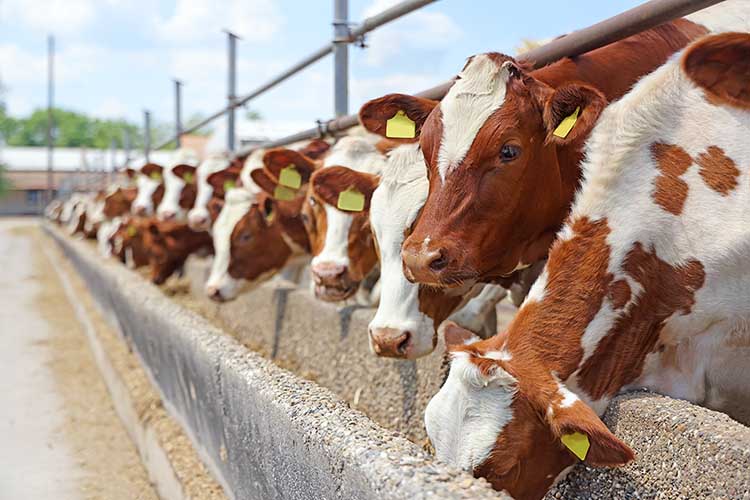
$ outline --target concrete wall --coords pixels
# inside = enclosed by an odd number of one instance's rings
[[[160,290],[114,261],[104,262],[87,242],[69,239],[54,227],[49,232],[88,284],[103,311],[138,355],[163,397],[166,406],[189,433],[208,466],[227,491],[240,499],[297,499],[472,498],[498,498],[485,482],[435,462],[420,447],[377,424],[319,385],[301,379],[249,350],[202,318],[165,297]]]
[[[425,498],[497,497],[501,494],[488,491],[485,481],[473,479],[432,461],[419,447],[377,424],[319,385],[303,380],[242,347],[233,337],[165,297],[160,291],[120,265],[102,261],[87,243],[71,240],[52,229],[53,234],[151,372],[170,409],[183,421],[219,478],[240,498]],[[647,393],[632,393],[615,399],[603,417],[608,426],[637,452],[637,461],[621,469],[595,469],[580,465],[544,498],[548,499],[679,498],[750,499],[750,430],[726,416],[691,404]],[[228,323],[238,336],[294,371],[332,386],[347,398],[361,386],[358,405],[386,425],[412,432],[422,416],[420,407],[440,380],[429,373],[439,373],[440,356],[417,363],[415,371],[399,371],[396,361],[373,360],[357,339],[365,337],[356,334],[369,320],[368,311],[358,310],[343,317],[335,307],[310,301],[309,293],[270,283],[236,302],[219,306],[198,301],[191,306],[208,310],[216,322]],[[191,264],[189,271],[198,289],[206,265]],[[402,387],[395,395],[378,392],[381,379],[388,388]],[[401,419],[406,401],[413,401],[410,419]],[[356,364],[340,364],[349,357],[357,359]]]

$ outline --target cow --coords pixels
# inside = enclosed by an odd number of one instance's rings
[[[202,249],[210,249],[212,245],[211,235],[204,231],[192,231],[185,222],[152,220],[145,225],[143,232],[143,242],[146,249],[151,270],[151,281],[155,284],[163,284],[172,274],[183,269],[185,261],[189,255]]]
[[[104,191],[98,191],[89,197],[86,204],[86,215],[82,231],[83,235],[88,239],[96,239],[99,230],[102,224],[107,221],[104,212],[105,200],[107,193]]]
[[[137,187],[132,187],[115,185],[111,187],[109,191],[104,197],[102,210],[105,220],[101,223],[97,232],[98,247],[101,255],[108,258],[112,253],[112,237],[119,228],[125,216],[130,213],[131,206],[137,194]],[[132,169],[128,169],[128,176],[132,178],[135,174]]]
[[[197,187],[195,202],[188,213],[187,217],[189,226],[194,230],[202,230],[206,231],[210,230],[212,223],[215,217],[212,218],[208,208],[208,205],[213,196],[213,186],[207,181],[210,175],[228,168],[232,162],[225,153],[217,153],[209,156],[199,165],[195,173],[195,180]]]
[[[137,190],[137,194],[131,206],[131,212],[135,215],[141,217],[150,216],[154,214],[155,208],[159,206],[164,194],[163,166],[153,163],[147,163],[140,168],[135,177]]]
[[[174,220],[182,222],[186,220],[188,210],[192,208],[196,198],[196,166],[198,162],[195,154],[191,149],[182,148],[175,151],[171,161],[162,172],[164,184],[164,194],[156,210],[157,219],[164,221]]]
[[[125,214],[116,225],[113,230],[108,241],[108,246],[111,250],[111,255],[131,269],[136,269],[149,264],[149,255],[143,240],[144,230],[151,219],[133,217]]]
[[[546,258],[549,247],[568,212],[581,175],[580,164],[586,131],[606,102],[619,98],[628,91],[639,78],[655,69],[688,43],[707,32],[706,27],[685,19],[678,19],[574,58],[567,58],[533,71],[526,65],[509,56],[497,53],[480,54],[470,57],[441,103],[398,94],[386,96],[393,109],[405,112],[420,133],[420,144],[428,167],[429,193],[422,212],[402,248],[404,267],[410,280],[437,287],[449,287],[472,282],[501,282],[515,277],[523,269]],[[562,126],[575,120],[573,129],[564,134]]]
[[[580,460],[592,466],[619,466],[634,459],[634,452],[608,430],[599,417],[617,393],[641,387],[723,411],[744,422],[750,422],[750,393],[745,376],[750,368],[750,252],[750,141],[750,32],[713,35],[698,40],[640,82],[620,100],[606,107],[601,94],[591,109],[604,109],[592,131],[596,115],[581,124],[587,137],[582,184],[567,219],[551,249],[546,267],[506,332],[489,339],[453,347],[450,373],[445,384],[429,403],[425,413],[426,429],[440,460],[471,471],[518,499],[540,499],[554,481]],[[571,105],[592,106],[584,82],[569,86]]]

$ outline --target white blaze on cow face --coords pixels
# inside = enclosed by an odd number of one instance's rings
[[[471,359],[469,352],[457,352],[452,354],[453,358],[448,378],[442,388],[430,401],[425,411],[425,424],[428,435],[435,449],[437,458],[442,461],[465,470],[471,471],[485,462],[503,429],[514,418],[511,406],[516,391],[517,381],[499,366],[488,376],[483,375]]]
[[[443,183],[450,173],[459,166],[465,157],[478,133],[484,124],[494,112],[501,108],[504,102],[509,74],[509,63],[499,64],[487,54],[480,54],[473,57],[459,74],[458,78],[440,104],[442,115],[443,132],[438,157],[438,171]]]
[[[244,280],[235,278],[229,275],[229,267],[231,256],[231,235],[236,225],[249,210],[255,198],[255,194],[244,188],[236,188],[227,192],[225,196],[225,203],[215,222],[212,230],[214,250],[214,256],[209,277],[206,283],[205,289],[208,296],[219,300],[229,300],[235,298],[240,290]]]
[[[213,189],[207,180],[211,174],[229,167],[230,162],[226,155],[212,155],[202,162],[197,169],[196,174],[197,191],[195,203],[193,207],[188,213],[188,223],[193,230],[209,230],[211,221],[207,206],[213,195]]]
[[[152,197],[154,193],[158,188],[161,183],[161,180],[156,180],[142,174],[138,173],[136,181],[137,191],[136,197],[132,204],[131,211],[135,214],[139,214],[139,212],[146,216],[152,215],[154,213],[154,209]]]
[[[312,259],[312,266],[314,267],[322,263],[334,264],[345,268],[349,266],[348,244],[349,230],[352,223],[353,216],[325,203],[324,207],[327,223],[327,229],[322,251]]]
[[[401,247],[406,233],[413,224],[427,197],[429,187],[426,175],[426,166],[418,144],[405,144],[391,151],[378,187],[373,193],[370,209],[370,222],[380,250],[381,284],[381,299],[376,313],[369,325],[369,330],[388,328],[411,333],[412,344],[409,348],[408,357],[419,357],[427,354],[433,350],[434,325],[432,319],[419,310],[419,285],[409,282],[404,275],[401,259]]]
[[[182,220],[185,216],[185,211],[179,204],[182,191],[186,184],[184,180],[173,173],[172,166],[164,169],[163,173],[164,181],[164,195],[157,209],[157,217],[161,220],[171,220],[169,219]]]

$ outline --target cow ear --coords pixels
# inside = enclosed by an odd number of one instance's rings
[[[282,169],[293,167],[300,176],[301,185],[306,184],[317,167],[316,162],[312,159],[301,153],[287,148],[275,148],[266,152],[263,157],[263,163],[269,174],[277,181],[280,179]]]
[[[362,125],[370,132],[400,142],[418,142],[421,129],[427,118],[438,103],[432,100],[404,94],[389,94],[367,102],[360,108],[359,119]],[[405,117],[414,123],[414,133],[412,137],[407,137],[413,134],[399,134],[389,138],[388,129],[388,121]]]
[[[261,168],[256,168],[249,173],[254,183],[266,193],[272,197],[277,186],[276,180],[272,179],[265,169]]]
[[[372,194],[379,184],[379,177],[372,174],[357,171],[341,166],[332,166],[317,171],[311,179],[313,192],[326,203],[341,210],[350,212],[369,211]]]
[[[481,340],[481,338],[471,331],[458,325],[458,324],[450,320],[445,320],[440,325],[438,329],[438,335],[442,335],[449,350],[451,346],[459,346],[475,342]]]
[[[611,467],[624,465],[635,459],[635,455],[632,449],[614,435],[588,405],[580,400],[576,400],[571,404],[564,406],[560,404],[547,407],[545,412],[553,434],[560,440],[561,446],[568,449],[574,456],[588,464],[594,466]]]
[[[684,53],[682,57],[682,66],[684,71],[693,82],[704,90],[709,97],[723,104],[732,106],[742,109],[750,109],[750,33],[724,33],[717,35],[705,37],[691,45]]]
[[[195,179],[196,170],[197,170],[195,166],[184,164],[180,164],[173,167],[172,171],[176,176],[180,178],[187,183],[194,183]]]
[[[544,105],[543,118],[545,127],[547,131],[547,142],[559,144],[569,144],[587,137],[607,103],[606,99],[600,91],[588,85],[574,83],[562,86],[554,90],[548,97]]]
[[[318,159],[322,157],[328,152],[331,147],[329,143],[321,139],[315,139],[298,151],[302,154],[313,160]]]
[[[163,167],[157,164],[152,163],[148,163],[142,167],[140,171],[143,175],[156,179],[161,179],[163,171]]]
[[[207,178],[207,182],[213,187],[213,193],[217,196],[223,196],[227,190],[236,185],[239,175],[237,169],[231,167],[212,173]]]

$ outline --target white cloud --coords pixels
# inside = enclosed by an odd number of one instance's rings
[[[90,25],[95,18],[96,8],[94,0],[1,0],[0,5],[0,18],[4,24],[19,23],[33,30],[46,33],[73,34]]]
[[[430,12],[419,10],[409,14],[402,18],[382,27],[367,35],[366,63],[371,66],[381,67],[404,51],[410,50],[424,50],[447,49],[462,36],[462,30],[449,16],[441,12]],[[363,17],[369,17],[397,4],[401,0],[376,0],[364,10]]]
[[[98,117],[108,119],[119,119],[128,116],[132,111],[130,107],[126,105],[123,101],[115,97],[109,97],[100,102],[92,111],[93,114]]]
[[[439,75],[424,74],[397,73],[380,77],[368,78],[354,78],[350,80],[351,88],[350,101],[354,104],[355,108],[352,112],[357,112],[359,106],[371,99],[395,92],[401,93],[412,94],[429,88],[443,81]]]
[[[245,40],[254,41],[267,41],[280,30],[283,20],[277,4],[272,0],[229,0],[219,7],[214,0],[177,0],[174,12],[170,18],[158,20],[157,35],[168,41],[177,42],[197,42],[210,38],[216,37],[221,29],[228,29]]]
[[[18,85],[39,84],[45,82],[47,77],[47,53],[34,53],[23,49],[14,44],[1,44],[0,49],[0,80],[11,88]],[[57,83],[66,83],[83,81],[97,71],[97,62],[109,57],[109,51],[97,46],[85,44],[70,44],[62,47],[56,54],[55,61],[55,79]]]

